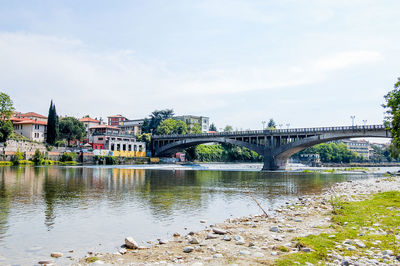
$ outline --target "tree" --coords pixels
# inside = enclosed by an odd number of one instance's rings
[[[267,129],[270,130],[276,129],[276,125],[275,121],[271,118],[268,123],[267,125]]]
[[[60,139],[66,139],[69,145],[71,140],[82,140],[85,135],[86,131],[84,124],[77,119],[73,117],[64,117],[66,118],[61,118],[59,122],[59,134]]]
[[[149,149],[150,148],[151,138],[151,134],[149,133],[142,133],[144,134],[137,135],[136,138],[137,141],[145,142],[146,144],[146,149]]]
[[[7,93],[0,92],[0,119],[3,120],[7,120],[11,118],[15,109],[13,106],[13,103],[9,95],[5,94]]]
[[[214,123],[211,123],[210,128],[209,126],[209,131],[217,131],[217,129]]]
[[[202,133],[201,128],[199,124],[195,124],[188,129],[188,130],[190,134],[200,134]]]
[[[58,118],[55,105],[51,99],[51,103],[49,109],[48,118],[47,133],[47,137],[46,142],[51,145],[54,145],[58,137],[59,131]]]
[[[233,131],[233,127],[229,125],[226,125],[223,131],[226,132],[232,132]]]
[[[157,132],[157,134],[165,135],[176,134],[187,134],[188,132],[187,124],[184,122],[179,120],[175,120],[171,118],[168,119],[164,120],[159,124],[159,125],[156,130]]]
[[[151,113],[150,118],[146,118],[144,119],[143,128],[144,133],[152,133],[161,134],[157,132],[157,129],[159,125],[162,121],[173,117],[174,113],[173,109],[166,109],[162,110],[156,110]]]
[[[391,128],[392,138],[392,142],[390,150],[393,158],[399,158],[400,142],[400,77],[398,80],[394,85],[394,89],[388,93],[384,96],[386,103],[381,106],[387,109],[387,115],[385,118],[385,123],[388,128]]]
[[[5,142],[8,138],[13,132],[13,126],[11,121],[9,120],[0,120],[0,142]]]

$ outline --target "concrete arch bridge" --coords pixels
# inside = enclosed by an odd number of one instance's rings
[[[322,143],[336,140],[363,137],[368,137],[391,138],[391,132],[383,125],[367,125],[363,126],[322,127],[312,128],[301,128],[285,129],[263,130],[227,132],[178,135],[154,135],[152,138],[152,148],[154,156],[169,156],[186,148],[197,145],[214,142],[217,143],[229,143],[248,148],[264,156],[264,165],[263,170],[269,170],[286,169],[287,162],[290,156],[306,148]]]

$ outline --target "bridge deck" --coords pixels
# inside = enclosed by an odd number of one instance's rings
[[[246,136],[269,135],[277,136],[282,135],[312,134],[319,134],[327,133],[344,132],[367,131],[383,130],[388,129],[383,125],[366,125],[362,126],[351,126],[329,127],[305,128],[282,129],[266,130],[237,131],[231,132],[202,133],[200,134],[185,134],[177,135],[179,134],[167,135],[153,135],[152,138],[153,140],[158,139],[172,139],[193,138],[216,137],[223,137]]]

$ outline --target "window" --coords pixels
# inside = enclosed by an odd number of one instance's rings
[[[98,140],[103,140],[104,138],[103,137],[99,137]]]

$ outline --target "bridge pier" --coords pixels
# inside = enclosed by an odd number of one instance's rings
[[[264,152],[264,164],[262,170],[268,171],[279,170],[286,170],[287,168],[288,158],[283,158],[285,159],[279,158],[277,158],[273,155],[272,154],[270,150],[268,150]]]

